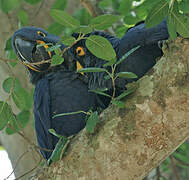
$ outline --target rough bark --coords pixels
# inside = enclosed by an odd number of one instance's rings
[[[173,42],[169,42],[168,47],[164,49],[165,55],[159,60],[154,68],[145,76],[136,83],[138,87],[135,93],[129,96],[125,101],[126,108],[122,109],[112,106],[105,110],[100,116],[101,121],[96,129],[95,134],[90,135],[84,130],[77,136],[73,140],[64,159],[41,170],[33,179],[40,180],[46,179],[89,180],[101,180],[99,179],[108,180],[140,180],[163,161],[167,157],[182,143],[189,137],[189,40],[180,38]]]

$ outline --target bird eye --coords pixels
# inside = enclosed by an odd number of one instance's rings
[[[81,56],[85,55],[85,52],[83,47],[77,47],[76,52],[79,56]]]
[[[43,32],[39,31],[37,31],[37,34],[40,36],[45,37],[46,36]]]

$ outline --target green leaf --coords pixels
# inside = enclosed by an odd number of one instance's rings
[[[95,72],[106,72],[107,70],[103,68],[94,68],[90,67],[92,68],[83,68],[78,70],[77,72],[79,73],[84,72],[82,73]]]
[[[7,77],[9,78],[5,79],[2,86],[4,91],[7,93],[10,93],[10,90],[12,86],[13,80],[13,78],[11,77]],[[18,78],[15,78],[14,85],[14,91],[17,91],[22,88],[20,82]]]
[[[62,136],[62,135],[55,133],[57,132],[53,129],[49,129],[48,131],[55,136],[59,138],[63,137]]]
[[[6,55],[7,53],[7,58],[10,59],[18,60],[17,59],[17,57],[14,51],[12,49],[11,51],[7,51]],[[11,66],[12,67],[14,68],[17,64],[17,62],[8,62]]]
[[[89,24],[91,19],[92,19],[92,17],[89,13],[85,8],[82,8],[78,10],[72,15],[81,22],[79,23],[83,25],[88,25]]]
[[[118,26],[118,28],[117,26],[115,30],[116,36],[117,37],[122,38],[127,30],[128,30],[128,27],[126,26]]]
[[[149,28],[150,28],[158,24],[167,16],[169,8],[169,4],[168,1],[164,0],[161,0],[157,2],[158,3],[154,5],[154,6],[148,15],[145,21],[146,26]]]
[[[168,33],[169,31],[170,39],[174,40],[172,39],[175,39],[177,37],[176,26],[176,24],[174,16],[173,16],[170,14],[167,19]]]
[[[111,103],[119,107],[120,108],[125,108],[125,103],[121,101],[113,100],[112,99]]]
[[[2,13],[7,13],[11,10],[15,9],[15,8],[19,7],[20,3],[20,0],[0,0],[0,9],[4,12]]]
[[[29,95],[27,91],[24,89],[22,88],[17,91],[13,91],[12,96],[13,100],[17,107],[21,110],[27,110],[27,98]]]
[[[54,19],[54,20],[60,24],[61,24],[66,27],[75,28],[79,27],[80,26],[80,22],[76,19],[71,16],[67,13],[63,11],[54,9],[52,10],[51,10],[50,14]]]
[[[51,64],[54,65],[62,64],[64,60],[65,59],[57,54],[56,54],[52,57]]]
[[[88,26],[81,26],[76,29],[74,29],[74,32],[82,34],[87,34],[93,31],[94,30],[90,27]]]
[[[137,15],[137,16],[141,18],[141,20],[144,20],[150,11],[151,11],[152,7],[157,4],[157,0],[156,1],[152,0],[147,0],[145,1],[138,6],[134,7],[134,10]]]
[[[126,96],[127,96],[135,91],[135,88],[131,88],[131,89],[126,90],[121,94],[117,97],[116,96],[115,100],[120,100]]]
[[[139,46],[135,46],[137,47],[133,48],[130,50],[119,59],[116,63],[117,66],[119,64],[123,61],[131,54],[139,48],[141,47]]]
[[[137,75],[131,72],[120,72],[116,74],[117,77],[126,78],[137,78]]]
[[[12,36],[10,37],[9,38],[6,42],[5,49],[3,50],[8,51],[12,50]]]
[[[107,94],[103,92],[109,90],[106,88],[104,89],[99,89],[93,90],[89,90],[89,92],[93,92],[97,94],[105,96],[110,98],[112,97],[108,94]]]
[[[62,34],[63,30],[64,30],[64,26],[63,26],[60,24],[55,22],[51,24],[47,29],[48,32],[50,33],[58,36],[58,35]]]
[[[50,162],[50,161],[57,162],[59,160],[60,160],[62,152],[62,151],[68,140],[69,139],[65,137],[61,137],[55,147],[55,148],[52,153],[51,156],[48,161],[48,165]]]
[[[87,120],[86,125],[86,131],[90,133],[94,133],[94,130],[98,121],[99,121],[99,117],[97,111],[94,112],[93,111]]]
[[[23,0],[26,2],[32,5],[33,5],[40,2],[42,0]]]
[[[116,63],[116,59],[117,58],[113,59],[104,64],[103,67],[111,66],[115,64]]]
[[[28,14],[26,13],[27,12],[22,10],[18,12],[18,18],[21,23],[22,26],[26,26],[28,23]]]
[[[189,13],[189,1],[187,0],[182,0],[179,4],[179,10],[180,10],[184,13]]]
[[[189,21],[187,16],[183,14],[179,13],[178,4],[177,0],[176,2],[175,0],[174,3],[169,13],[168,20],[169,18],[169,25],[168,23],[169,27],[168,28],[169,32],[172,32],[170,28],[172,27],[172,28],[176,27],[176,31],[183,37],[185,38],[189,37]],[[176,34],[171,33],[174,35],[175,35]],[[173,37],[174,38],[176,36],[173,36]]]
[[[52,9],[65,10],[67,4],[67,0],[56,0],[52,7]]]
[[[0,101],[0,130],[1,130],[6,126],[8,122],[14,119],[16,118],[14,116],[11,108],[10,105],[9,105],[5,102]]]
[[[119,8],[119,12],[124,15],[128,14],[131,10],[133,1],[131,0],[121,0],[120,7]]]
[[[9,135],[13,134],[19,131],[25,127],[26,127],[26,126],[28,123],[30,119],[30,112],[28,111],[22,110],[24,111],[21,111],[17,116],[16,114],[16,119],[12,119],[14,120],[10,121],[10,124],[12,128],[8,127],[6,129],[6,133]]]
[[[138,22],[142,20],[137,16],[133,14],[130,13],[128,14],[124,17],[124,22],[128,25],[134,25]]]
[[[115,51],[112,46],[110,42],[105,38],[101,36],[93,35],[91,36],[89,36],[86,41],[86,45],[90,52],[96,56],[97,57],[105,60],[110,61],[114,59],[116,59],[116,55]]]
[[[61,41],[62,41],[64,45],[69,46],[70,46],[77,40],[72,36],[63,36],[62,38],[61,36]]]
[[[100,8],[104,10],[105,8],[110,7],[112,6],[112,2],[109,0],[103,0],[99,2],[98,5]]]
[[[94,18],[92,19],[91,20],[89,26],[90,26],[94,29],[103,30],[108,28],[112,26],[112,24],[113,24],[118,21],[120,20],[120,16],[108,14],[104,15],[102,15]]]
[[[54,45],[50,43],[45,44],[48,45],[53,45],[48,48],[47,47],[47,51],[51,51],[49,52],[55,51],[61,47],[61,45],[59,44]],[[39,46],[43,46],[43,44],[39,44],[41,45],[37,45],[37,48]]]
[[[189,38],[189,19],[188,19],[189,17],[187,15],[179,14],[180,15],[176,17],[178,18],[175,17],[177,21],[177,31],[179,34],[180,35],[184,38]]]

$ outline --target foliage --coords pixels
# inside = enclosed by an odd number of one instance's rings
[[[171,39],[175,39],[178,33],[185,38],[189,38],[189,20],[188,16],[189,12],[189,1],[187,0],[136,0],[103,0],[98,4],[99,8],[107,15],[101,15],[94,18],[83,7],[74,13],[73,17],[64,11],[66,8],[67,0],[56,0],[53,5],[50,14],[55,21],[46,29],[51,33],[57,35],[64,33],[62,40],[65,45],[72,46],[77,41],[86,38],[83,36],[95,30],[105,30],[109,28],[119,37],[123,35],[127,29],[131,27],[138,22],[145,20],[146,26],[148,27],[152,27],[156,25],[166,18]],[[0,101],[0,130],[5,129],[7,134],[12,134],[17,132],[24,128],[29,121],[31,112],[32,104],[33,89],[29,91],[30,90],[23,89],[19,80],[15,76],[13,72],[17,62],[16,57],[11,46],[11,38],[8,38],[5,49],[7,53],[7,58],[15,62],[9,61],[6,65],[12,68],[11,76],[4,80],[2,87],[4,91],[8,94],[8,98],[4,101]],[[80,72],[106,72],[108,75],[104,78],[111,79],[113,83],[116,78],[136,78],[135,74],[128,72],[121,72],[117,74],[114,73],[116,66],[139,47],[134,48],[123,56],[123,57],[117,61],[115,52],[110,43],[105,38],[98,36],[90,36],[86,41],[87,48],[96,56],[108,62],[103,67],[110,66],[113,70],[111,74],[104,68],[88,68],[80,70]],[[0,10],[4,13],[17,10],[18,26],[25,26],[29,24],[29,17],[26,11],[21,8],[22,0],[0,0]],[[125,104],[120,100],[135,90],[133,89],[129,89],[117,97],[112,96],[112,97],[105,93],[106,89],[99,89],[92,92],[113,98],[111,103],[121,108],[125,108]],[[172,156],[182,162],[188,163],[188,144],[184,143]],[[86,128],[89,133],[93,133],[98,120],[97,112],[93,112],[83,112],[89,115]],[[52,65],[56,65],[61,63],[64,61],[57,47],[52,50],[56,52],[52,59]],[[170,160],[169,158],[161,165],[160,169],[164,172],[171,169],[169,168]],[[62,143],[58,144],[61,148],[56,148],[52,160],[55,161],[60,158],[60,150],[62,147]],[[32,6],[41,4],[43,0],[24,0],[24,2]],[[10,100],[12,100],[20,111],[19,113],[15,114],[11,108],[10,104]],[[71,37],[72,32],[80,33],[78,40]],[[182,163],[177,165],[188,170],[188,166],[184,166]],[[60,136],[60,140],[65,144],[65,139]],[[101,53],[102,47],[107,53]],[[67,114],[58,114],[62,116]]]

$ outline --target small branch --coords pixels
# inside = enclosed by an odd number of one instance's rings
[[[7,59],[0,57],[0,61],[6,62],[10,62],[21,63],[21,62],[14,59]]]
[[[36,169],[40,164],[42,160],[42,158],[40,158],[40,159],[36,166],[22,175],[19,177],[13,180],[18,180],[30,173]]]
[[[173,155],[174,159],[178,162],[177,163],[185,166],[189,166],[189,163],[186,163],[182,161],[174,156]]]
[[[9,178],[14,172],[17,166],[20,161],[24,156],[26,154],[30,151],[28,150],[26,151],[17,159],[15,167],[14,166],[13,171],[8,175],[10,176],[7,176],[4,180],[10,179]]]
[[[90,2],[87,0],[80,0],[81,4],[85,7],[90,14],[91,16],[96,17],[97,15],[96,11],[94,7],[91,2]]]
[[[36,18],[43,7],[45,3],[46,0],[43,0],[40,4],[40,5],[33,17],[34,20]]]
[[[176,180],[180,180],[177,169],[175,164],[174,159],[172,155],[170,155],[171,163],[171,167],[176,179]]]

